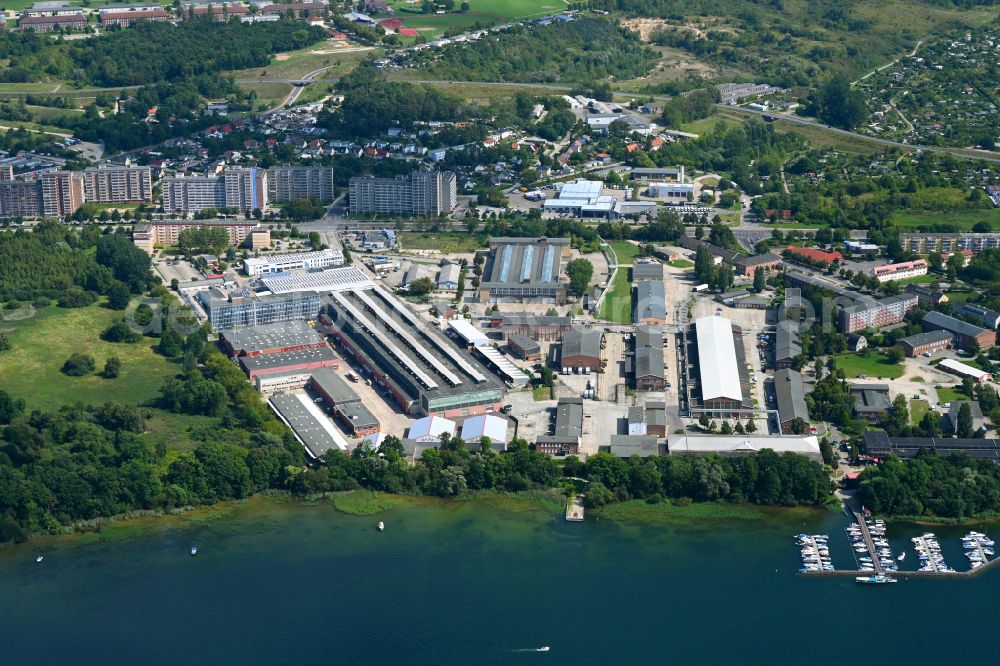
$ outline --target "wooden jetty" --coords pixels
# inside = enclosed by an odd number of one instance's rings
[[[565,520],[568,522],[584,522],[584,515],[583,494],[576,494],[568,501],[565,516]]]

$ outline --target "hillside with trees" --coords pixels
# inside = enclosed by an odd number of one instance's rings
[[[517,26],[496,34],[490,34],[472,43],[451,45],[419,57],[415,61],[428,78],[461,80],[547,83],[562,82],[591,82],[608,78],[627,79],[645,75],[657,61],[656,53],[640,41],[636,34],[623,28],[610,18],[589,16],[568,22],[547,25]]]

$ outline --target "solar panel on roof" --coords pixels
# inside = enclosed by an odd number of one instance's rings
[[[535,248],[531,244],[525,248],[522,259],[522,263],[519,280],[521,282],[529,281],[533,266],[533,257]]]

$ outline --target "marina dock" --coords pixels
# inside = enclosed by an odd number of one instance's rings
[[[882,564],[872,537],[870,529],[864,515],[857,512],[853,512],[854,517],[857,524],[860,528],[863,540],[873,564],[875,574],[880,576],[886,574]],[[866,573],[860,571],[856,573]]]
[[[857,569],[835,569],[829,559],[816,558],[812,553],[825,547],[825,536],[820,543],[816,539],[817,535],[798,535],[799,544],[804,547],[803,556],[806,565],[799,573],[808,576],[830,576],[855,577],[858,582],[893,582],[899,578],[963,578],[975,576],[1000,564],[1000,558],[991,559],[993,541],[984,535],[973,532],[962,538],[972,565],[968,570],[957,571],[946,564],[941,556],[940,546],[933,534],[928,533],[912,539],[916,552],[922,563],[921,569],[914,571],[900,571],[891,551],[885,533],[885,525],[879,519],[870,524],[866,512],[848,511],[844,511],[856,521],[845,529],[854,547]]]

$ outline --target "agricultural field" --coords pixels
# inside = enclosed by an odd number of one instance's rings
[[[0,384],[16,397],[23,398],[29,409],[55,410],[62,406],[78,402],[93,403],[114,402],[142,403],[156,397],[164,380],[178,372],[180,367],[152,351],[154,340],[147,338],[132,344],[109,343],[100,339],[100,333],[123,314],[98,305],[75,309],[63,309],[53,305],[37,311],[31,318],[14,321],[0,321],[0,330],[5,331],[13,348],[0,353]],[[89,353],[95,360],[96,372],[83,377],[69,377],[60,372],[62,365],[72,353]],[[97,374],[109,356],[117,356],[122,362],[121,374],[115,379],[105,379]]]

